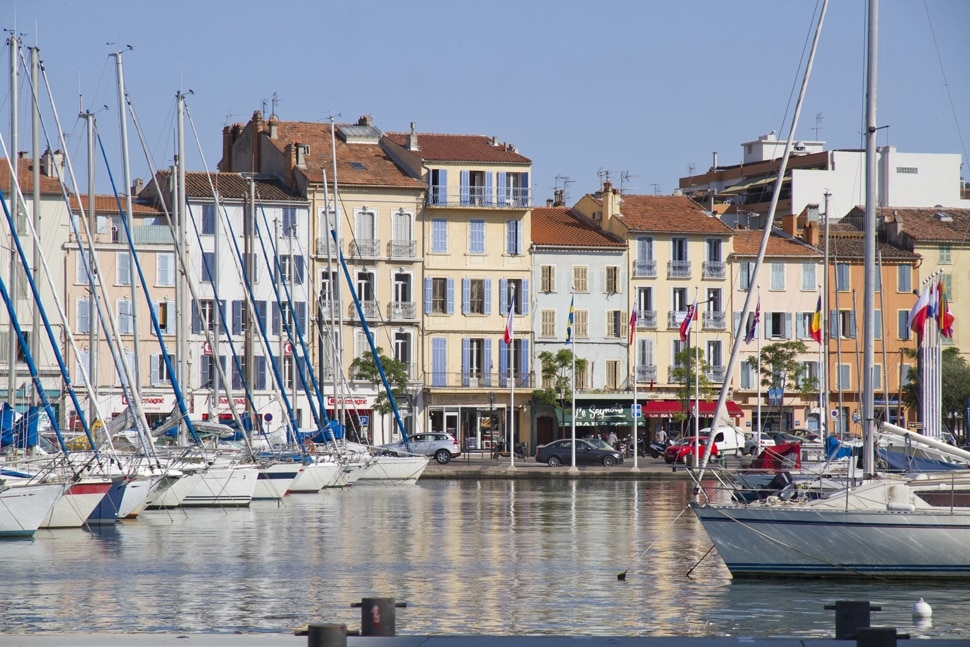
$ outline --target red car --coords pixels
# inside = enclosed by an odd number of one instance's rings
[[[678,442],[667,447],[664,453],[664,459],[667,464],[684,463],[689,463],[693,465],[699,464],[699,460],[706,449],[706,437],[700,437],[699,449],[694,437],[687,437]],[[716,443],[711,446],[709,461],[712,461],[717,458],[719,453]]]

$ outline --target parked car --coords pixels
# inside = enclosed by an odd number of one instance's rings
[[[705,450],[707,439],[703,436],[699,438],[699,444],[696,442],[694,437],[685,437],[667,447],[664,453],[664,459],[666,464],[687,463],[688,461],[693,465],[699,464],[699,460]],[[719,455],[718,445],[715,443],[711,445],[710,460],[715,460]]]
[[[404,441],[382,445],[381,449],[393,453],[404,454],[408,453],[413,454],[431,456],[440,464],[446,464],[454,458],[460,457],[461,453],[457,439],[453,435],[443,432],[416,433],[410,437],[406,446]]]
[[[776,441],[774,437],[764,432],[756,432],[749,435],[744,446],[743,454],[749,454],[753,456],[758,454],[758,445],[759,447],[758,437],[760,434],[760,447],[762,448],[776,446]]]
[[[726,454],[733,453],[737,455],[741,454],[744,450],[746,441],[746,433],[739,427],[725,425],[715,428],[714,442],[722,453]],[[708,426],[699,430],[700,435],[706,438],[711,431]]]
[[[575,447],[576,464],[612,466],[623,463],[623,453],[611,447],[606,448],[594,445],[591,441],[584,439],[577,439]],[[551,467],[555,467],[565,464],[570,465],[572,461],[572,439],[562,439],[538,447],[535,456],[537,462],[545,463]],[[608,443],[602,442],[608,447]]]

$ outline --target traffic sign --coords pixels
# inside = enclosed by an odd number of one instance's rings
[[[837,419],[839,417],[839,413],[838,409],[832,409],[830,413],[830,414],[833,419]]]
[[[640,403],[631,405],[631,417],[636,418],[641,417],[642,413],[642,406]]]

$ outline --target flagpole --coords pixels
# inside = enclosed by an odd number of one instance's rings
[[[631,412],[631,416],[633,424],[632,442],[633,460],[633,466],[632,471],[638,471],[638,428],[641,417],[638,409],[637,396],[637,358],[636,335],[636,328],[639,317],[636,309],[637,307],[636,299],[634,299],[632,306],[630,321],[631,325],[630,336],[630,340],[633,351],[632,371],[633,377],[633,402]]]
[[[511,332],[512,328],[509,324],[510,336],[508,344],[508,361],[510,392],[509,425],[509,442],[508,447],[510,459],[510,469],[514,469],[514,457],[515,453],[514,446],[515,415],[514,398],[514,384],[515,380],[514,365],[514,341],[511,337]],[[513,314],[515,302],[515,287],[514,283],[511,287],[509,306],[509,321],[511,322]]]
[[[573,322],[570,321],[570,330],[569,334],[571,349],[571,386],[570,390],[571,394],[571,462],[570,471],[578,471],[576,464],[576,415],[575,392],[576,388],[575,371],[575,355],[576,357],[574,334],[572,327]],[[571,297],[570,314],[569,312],[570,319],[573,315],[574,309],[574,293]]]
[[[757,352],[756,373],[755,377],[757,386],[756,389],[756,400],[757,424],[754,430],[756,441],[757,455],[760,456],[761,450],[762,417],[761,404],[762,404],[760,371],[761,367],[761,340],[762,336],[760,330],[756,330],[755,333],[757,340]],[[758,295],[758,304],[760,307],[760,283],[757,287]]]

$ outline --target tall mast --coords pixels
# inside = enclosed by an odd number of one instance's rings
[[[188,213],[186,193],[185,166],[185,142],[184,123],[185,95],[180,91],[177,95],[177,151],[176,162],[177,176],[176,193],[177,199],[173,201],[178,242],[184,252],[187,246],[187,231]],[[177,337],[176,343],[177,369],[179,383],[189,387],[188,372],[188,346],[187,333],[189,329],[189,300],[185,274],[177,269],[181,266],[176,262],[176,313],[166,312],[167,317],[175,317]]]
[[[18,132],[18,66],[17,58],[19,47],[19,39],[14,33],[9,40],[10,52],[11,96],[10,123],[11,135],[10,162],[13,185],[11,192],[11,211],[15,226],[19,215]],[[8,323],[8,383],[7,398],[12,406],[16,407],[16,362],[18,346],[18,340],[14,330],[13,317],[10,317]],[[17,284],[16,253],[11,244],[8,267],[8,271],[10,291],[14,295],[18,294]],[[11,238],[15,232],[10,232]]]
[[[98,296],[94,271],[89,271],[87,275],[89,288],[88,307],[89,330],[88,337],[88,380],[92,387],[90,400],[88,420],[93,424],[97,408],[95,397],[98,385],[97,378],[98,348],[97,336],[99,329],[99,320],[96,316],[97,312],[96,303]],[[82,111],[79,116],[86,120],[87,141],[88,201],[89,234],[87,243],[88,267],[91,268],[95,253],[94,234],[97,230],[97,220],[95,200],[95,136],[94,132],[95,122],[94,114],[89,111]]]
[[[39,98],[39,48],[31,47],[31,81],[33,90],[32,113],[32,157],[33,161],[32,212],[32,219],[34,231],[41,231],[40,170],[39,158],[40,140],[40,115],[38,102]],[[32,309],[31,333],[29,341],[30,351],[36,362],[39,360],[41,322],[40,321],[40,305],[36,303]],[[41,251],[36,241],[32,244],[33,256],[32,263],[35,283],[40,279]],[[31,403],[36,406],[40,404],[40,394],[34,389]]]
[[[862,399],[861,397],[864,445],[863,464],[864,477],[868,477],[874,473],[873,439],[874,411],[873,382],[874,345],[875,237],[876,164],[876,107],[878,32],[878,0],[870,0],[869,7],[867,44],[866,139],[866,174],[865,183],[866,193],[864,235],[864,254],[863,263],[865,275],[864,279],[863,320],[863,365],[864,369]]]

